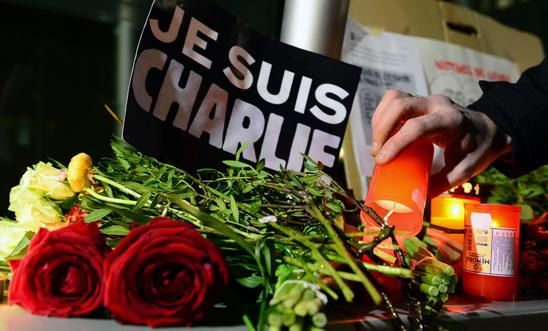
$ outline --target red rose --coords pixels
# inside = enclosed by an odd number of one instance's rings
[[[103,299],[103,288],[102,284],[104,257],[108,250],[101,234],[96,224],[87,224],[79,222],[54,231],[42,229],[35,235],[30,244],[27,253],[22,260],[10,261],[13,272],[12,281],[9,287],[9,303],[19,305],[34,314],[63,317],[87,315],[101,307]]]
[[[159,216],[146,225],[135,228],[116,247],[105,261],[105,306],[119,322],[152,326],[191,325],[203,316],[208,308],[219,300],[228,281],[228,270],[220,251],[215,245],[201,236],[191,225]]]
[[[65,215],[65,219],[66,223],[70,224],[74,223],[83,222],[85,221],[85,218],[88,214],[89,213],[79,207],[79,205],[75,204]]]

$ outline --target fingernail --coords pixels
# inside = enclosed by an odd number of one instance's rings
[[[388,154],[384,151],[381,151],[375,158],[375,162],[381,164],[385,163],[388,158]]]
[[[370,154],[375,157],[378,152],[379,148],[379,147],[378,143],[374,142],[373,143],[371,146],[370,150]]]

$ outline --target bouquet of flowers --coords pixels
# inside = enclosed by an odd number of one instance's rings
[[[193,325],[209,313],[213,307],[240,310],[244,324],[251,330],[323,330],[328,322],[329,308],[333,302],[354,302],[367,292],[369,299],[364,304],[385,306],[397,330],[406,329],[394,306],[393,299],[403,292],[409,303],[409,314],[412,329],[436,325],[435,318],[457,283],[453,268],[436,258],[436,250],[427,237],[414,238],[398,244],[393,231],[374,211],[346,193],[344,189],[322,171],[321,166],[308,159],[305,172],[281,171],[276,173],[266,172],[261,161],[255,168],[239,160],[240,151],[234,160],[225,161],[226,171],[203,169],[192,174],[144,155],[120,140],[112,142],[113,156],[93,163],[91,157],[83,153],[73,157],[68,166],[40,162],[27,170],[18,185],[11,190],[9,209],[15,213],[15,220],[3,219],[0,223],[0,271],[10,275],[9,302],[20,306],[33,313],[50,316],[95,316],[108,311],[112,317],[123,323],[154,326]],[[378,223],[380,230],[375,234],[361,232],[359,226],[351,227],[362,211]],[[391,245],[389,252],[377,248],[381,242]]]

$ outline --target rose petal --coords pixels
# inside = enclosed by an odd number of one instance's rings
[[[189,224],[164,218],[156,218],[147,224],[131,231],[105,260],[105,305],[116,319],[124,323],[141,324],[152,326],[191,325],[205,314],[206,310],[221,297],[223,287],[228,283],[228,269],[218,248],[213,244],[205,239]]]
[[[41,230],[32,240],[27,253],[21,261],[13,274],[9,290],[9,303],[17,304],[35,314],[50,316],[81,316],[86,315],[96,310],[102,305],[103,287],[101,283],[103,271],[104,255],[104,242],[96,224],[75,223],[56,231]]]

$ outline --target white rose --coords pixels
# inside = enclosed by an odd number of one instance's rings
[[[40,194],[34,190],[18,186],[15,186],[10,193],[10,205],[8,209],[16,214],[16,219],[22,227],[29,231],[37,232],[40,227],[49,227],[54,228],[63,224],[64,218],[59,207],[45,198]]]
[[[17,223],[8,221],[0,221],[0,260],[4,259],[11,254],[16,247],[26,234],[27,230]]]
[[[74,196],[74,193],[68,184],[65,180],[66,176],[65,172],[50,165],[52,164],[40,162],[34,166],[34,170],[29,180],[28,187],[37,191],[55,200],[65,200]],[[24,178],[26,174],[22,177],[22,183],[28,180]]]

